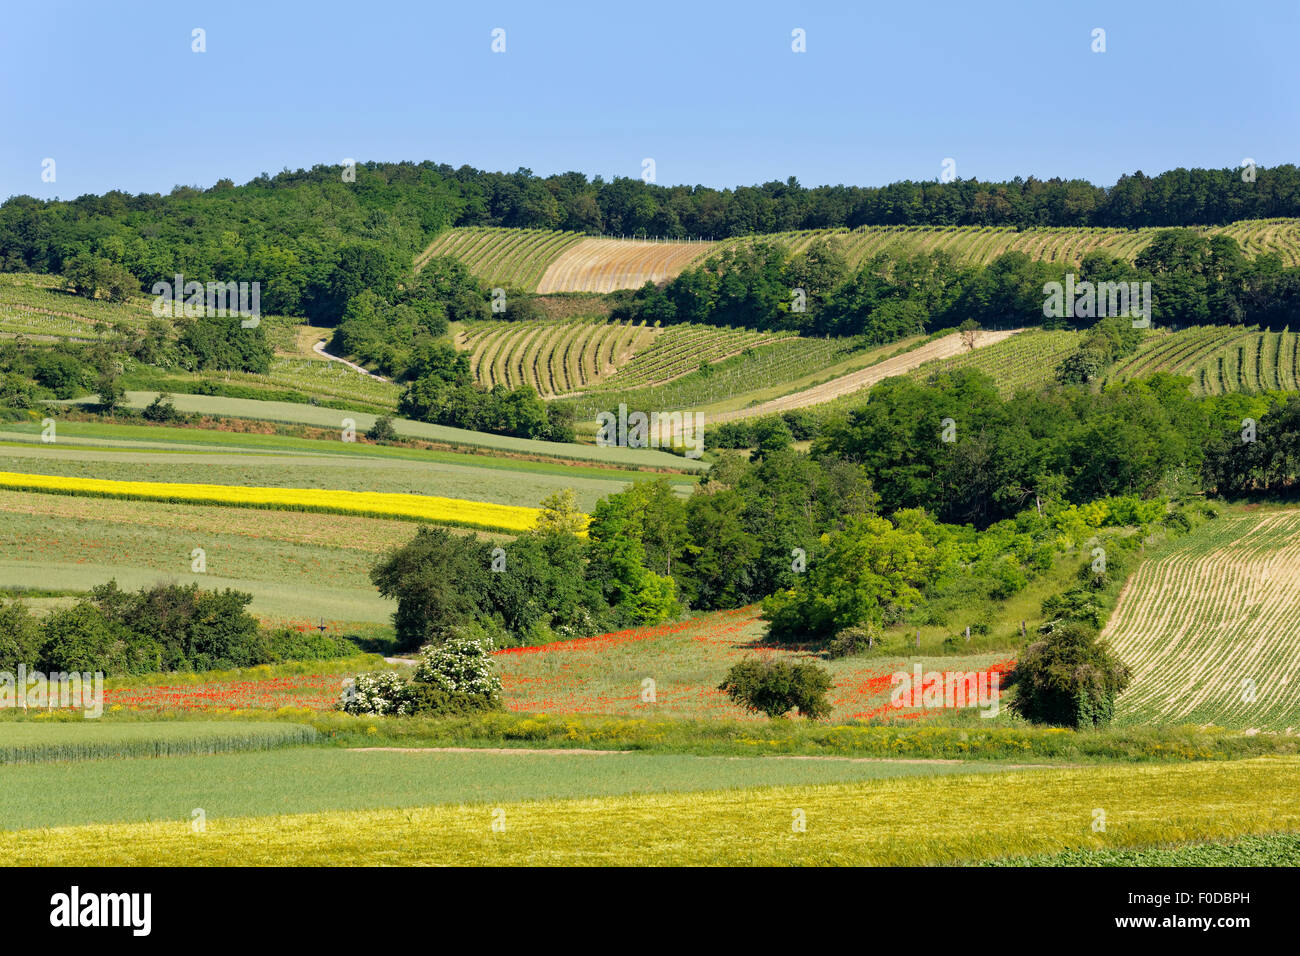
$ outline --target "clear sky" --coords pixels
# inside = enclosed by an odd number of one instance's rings
[[[3,133],[0,137],[0,196],[72,197],[114,189],[155,192],[344,160],[427,160],[492,169],[640,176],[644,157],[656,162],[657,182],[723,186],[797,177],[804,185],[935,179],[950,156],[960,178],[1079,177],[1109,185],[1123,172],[1238,165],[1247,156],[1264,166],[1300,161],[1300,0],[1224,0],[825,2],[626,0],[599,3],[222,0],[215,2],[32,2],[8,0],[0,33]],[[191,52],[193,28],[206,30],[206,53]],[[56,181],[41,182],[42,159],[56,160]],[[491,52],[493,28],[505,29],[505,53]],[[806,32],[806,53],[792,53],[792,30]],[[1093,29],[1105,29],[1106,52],[1093,53]]]

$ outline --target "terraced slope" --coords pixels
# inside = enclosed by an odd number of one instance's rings
[[[537,286],[538,293],[577,292],[608,292],[620,289],[638,288],[648,281],[658,282],[673,278],[695,261],[707,255],[716,244],[709,242],[677,242],[587,238],[566,248],[549,265]]]
[[[1133,672],[1132,685],[1117,701],[1116,721],[1127,724],[1193,723],[1245,729],[1300,730],[1300,598],[1300,511],[1288,510],[1266,514],[1230,516],[1207,525],[1161,555],[1143,563],[1126,586],[1104,632],[1118,656]]]

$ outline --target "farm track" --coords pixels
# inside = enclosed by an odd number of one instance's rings
[[[870,387],[889,377],[907,373],[926,362],[962,354],[966,349],[960,333],[954,333],[915,349],[863,369],[846,374],[831,381],[744,409],[713,414],[708,417],[713,424],[771,414],[825,403]],[[1022,330],[984,331],[979,333],[974,348],[981,348],[1004,340]]]

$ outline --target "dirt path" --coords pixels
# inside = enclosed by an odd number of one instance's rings
[[[713,424],[775,413],[824,403],[861,390],[887,378],[908,372],[931,360],[951,357],[963,353],[966,349],[961,333],[953,333],[900,355],[836,378],[828,382],[740,410],[710,414],[706,417]],[[1001,331],[980,331],[973,346],[979,348],[1002,341],[1023,329]]]
[[[388,381],[384,377],[376,375],[365,368],[339,357],[326,352],[324,340],[314,343],[313,351],[320,356],[329,360],[341,363],[359,373],[375,379],[379,381]]]

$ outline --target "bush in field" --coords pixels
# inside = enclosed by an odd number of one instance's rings
[[[796,708],[807,719],[819,719],[829,716],[832,709],[825,696],[832,684],[829,672],[815,664],[803,663],[795,664],[781,660],[756,661],[751,659],[734,664],[719,687],[736,703],[753,712],[761,712],[772,718],[779,718]]]
[[[367,439],[377,442],[396,441],[398,436],[391,416],[379,416],[365,434]]]
[[[395,672],[379,672],[357,675],[352,686],[345,690],[338,707],[346,713],[372,715],[406,715],[411,713],[408,690],[408,681]]]
[[[828,646],[828,656],[833,659],[865,653],[875,647],[881,641],[881,629],[873,624],[843,628],[833,637]]]
[[[406,678],[394,672],[381,672],[359,675],[340,700],[340,709],[353,714],[451,716],[502,709],[502,686],[490,656],[491,644],[468,637],[454,637],[443,643],[422,648],[411,678]]]
[[[348,638],[328,636],[316,630],[300,631],[289,628],[283,628],[265,635],[266,658],[269,662],[327,660],[347,657],[360,654],[362,650]]]
[[[1082,624],[1071,622],[1057,627],[1043,639],[1031,644],[1020,657],[1008,684],[1017,688],[1011,705],[1012,710],[1032,722],[1079,728],[1104,725],[1113,718],[1115,698],[1129,685],[1130,672],[1097,637],[1096,632]]]
[[[473,699],[480,702],[480,709],[494,709],[500,705],[502,686],[490,655],[491,645],[468,637],[456,636],[443,643],[422,648],[413,675],[413,683],[428,685],[447,694]]]
[[[177,421],[186,417],[175,408],[171,395],[167,393],[159,393],[141,413],[145,420],[157,423],[164,423]]]

